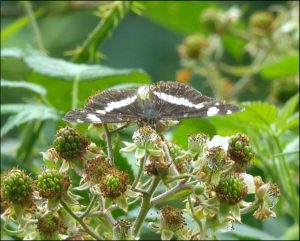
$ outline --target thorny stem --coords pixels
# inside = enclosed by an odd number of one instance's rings
[[[256,199],[252,204],[244,208],[240,209],[240,213],[241,215],[244,214],[254,211],[262,202],[262,200],[258,199]]]
[[[97,234],[86,225],[83,220],[74,213],[68,206],[65,202],[61,200],[60,202],[63,207],[70,215],[71,216],[80,224],[85,231],[85,232],[89,234],[94,238],[97,240],[102,240],[102,237],[101,236]]]
[[[169,149],[167,145],[165,138],[164,140],[163,151],[164,151],[166,159],[169,164],[171,164],[169,169],[171,174],[174,176],[178,176],[179,174],[177,169],[174,163],[170,154]]]
[[[111,134],[108,128],[107,124],[103,124],[106,135],[107,147],[107,152],[109,159],[109,163],[114,166],[114,159],[113,152],[112,143]]]
[[[24,1],[23,3],[24,9],[28,17],[32,30],[34,34],[35,39],[38,49],[43,52],[47,51],[45,50],[41,36],[41,35],[36,19],[30,1]]]
[[[135,222],[133,226],[133,236],[135,237],[138,235],[143,222],[148,212],[151,207],[150,201],[152,196],[158,185],[161,179],[159,176],[154,176],[156,177],[153,177],[151,185],[147,191],[147,194],[143,196],[141,207]]]

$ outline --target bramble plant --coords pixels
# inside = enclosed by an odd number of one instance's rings
[[[211,1],[1,1],[1,89],[1,240],[140,240],[163,239],[192,240],[219,239],[256,240],[299,239],[299,1],[232,2]],[[223,100],[233,101],[237,105],[227,104],[222,101],[203,101],[204,94]],[[181,86],[185,93],[167,86]],[[172,81],[156,83],[160,79],[176,79]],[[157,93],[146,91],[144,86],[149,86]],[[161,92],[154,86],[164,86],[165,90]],[[66,124],[65,120],[77,123]]]
[[[254,211],[254,217],[261,220],[277,216],[273,210],[281,194],[276,184],[263,182],[261,177],[248,175],[245,168],[255,156],[249,139],[246,135],[239,133],[231,137],[214,136],[211,140],[207,135],[199,133],[191,135],[187,140],[189,148],[185,150],[180,146],[166,140],[163,135],[148,125],[142,125],[133,134],[131,143],[125,142],[126,146],[119,151],[126,153],[134,153],[139,170],[133,181],[128,180],[130,175],[109,162],[114,159],[112,150],[105,153],[103,147],[82,136],[77,130],[71,127],[65,127],[58,131],[52,147],[43,154],[45,165],[44,170],[33,180],[22,169],[14,168],[3,175],[1,181],[1,201],[6,204],[1,205],[3,228],[7,233],[13,232],[25,238],[40,239],[61,239],[73,236],[99,240],[107,239],[122,240],[139,239],[141,227],[146,224],[164,240],[169,240],[173,237],[184,240],[212,239],[220,229],[231,229],[235,222],[241,222],[244,214]],[[113,210],[121,209],[127,214],[129,205],[140,205],[139,211],[133,216],[121,219],[114,219]],[[128,125],[109,124],[106,135],[115,136]],[[70,173],[73,169],[81,177],[80,184],[72,184]],[[86,191],[89,202],[85,204],[81,202],[82,197],[75,194],[74,190]],[[160,206],[156,217],[149,222],[146,217],[150,210]],[[176,200],[184,204],[180,210],[166,203],[171,200]],[[18,230],[10,232],[7,226],[12,221],[18,226]],[[91,124],[90,128],[95,129],[100,135],[104,126]],[[185,222],[189,215],[193,222],[191,226]],[[106,142],[112,138],[105,138]]]

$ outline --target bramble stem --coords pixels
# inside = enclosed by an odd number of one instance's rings
[[[194,208],[192,203],[190,195],[189,194],[188,199],[189,204],[193,217],[193,219],[197,222],[199,229],[200,232],[198,233],[201,234],[203,233],[203,231],[202,223],[201,222],[195,214]]]
[[[79,223],[86,232],[87,233],[91,235],[91,236],[97,240],[102,240],[103,238],[99,235],[97,234],[88,227],[81,218],[76,215],[68,206],[65,202],[61,200],[60,202],[64,209]]]
[[[191,189],[192,187],[192,185],[190,184],[185,184],[186,180],[187,179],[180,181],[177,185],[165,192],[153,198],[150,203],[151,203],[151,206],[154,206],[162,202],[167,198],[171,196],[179,191],[187,189]]]
[[[135,189],[142,175],[144,167],[144,165],[147,159],[147,155],[146,153],[144,157],[140,159],[140,164],[138,172],[132,185],[132,189]]]
[[[30,1],[24,1],[23,3],[24,9],[28,17],[32,30],[34,34],[35,39],[38,49],[43,52],[46,52],[46,50],[45,50],[41,36],[41,35],[36,19]]]
[[[107,147],[107,152],[109,159],[109,163],[112,165],[114,165],[114,161],[113,150],[112,145],[111,134],[108,128],[107,124],[103,124],[106,135]]]
[[[133,236],[136,237],[139,233],[141,227],[146,216],[148,212],[151,207],[150,201],[152,196],[158,185],[160,181],[161,180],[159,176],[155,176],[152,181],[151,185],[148,190],[146,194],[143,197],[141,207],[135,222],[133,226]]]
[[[86,210],[78,217],[82,219],[88,215],[91,210],[97,199],[97,196],[95,195],[93,196],[91,201],[86,209]]]

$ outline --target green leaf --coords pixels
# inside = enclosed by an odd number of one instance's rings
[[[226,50],[237,60],[241,60],[242,56],[243,58],[245,43],[246,45],[246,41],[238,37],[228,34],[225,34],[223,35],[222,36],[222,41]]]
[[[118,197],[115,199],[115,201],[118,207],[122,209],[123,211],[127,213],[128,211],[128,205],[127,200],[124,195],[122,195]]]
[[[2,105],[1,106],[1,115],[12,114],[8,119],[1,129],[1,137],[6,134],[15,127],[19,126],[22,124],[35,120],[59,120],[60,118],[58,112],[54,109],[41,104],[4,104]]]
[[[226,219],[229,214],[230,210],[230,206],[228,204],[224,203],[221,202],[220,204],[220,208],[218,216],[219,220],[220,224],[221,223]]]
[[[173,139],[176,143],[177,144],[181,145],[185,148],[187,148],[187,139],[189,135],[202,132],[212,136],[216,134],[216,130],[215,128],[208,119],[202,119],[198,118],[200,119],[190,119],[184,120],[180,123],[176,129],[173,134]]]
[[[277,127],[281,130],[282,129],[287,129],[285,128],[287,125],[288,119],[291,118],[294,113],[297,106],[298,106],[299,100],[299,93],[298,93],[290,99],[283,107],[280,111],[277,119],[276,122]]]
[[[1,87],[16,88],[25,88],[44,96],[45,94],[46,96],[46,91],[42,86],[28,82],[24,81],[10,81],[2,79],[1,80]]]
[[[48,200],[48,204],[47,205],[49,210],[53,210],[57,208],[60,202],[60,199],[58,198],[52,198]]]
[[[276,119],[278,115],[278,111],[276,107],[270,103],[257,101],[258,102],[246,102],[242,103],[242,106],[246,109],[242,112],[238,113],[235,115],[240,121],[245,122],[249,125],[255,126],[261,128],[265,128],[263,129],[268,130],[271,128],[270,126]]]
[[[164,229],[163,228],[161,235],[161,240],[171,240],[174,234],[174,232],[170,230]]]
[[[211,2],[201,2],[201,5],[199,2],[187,1],[174,1],[170,4],[169,2],[165,1],[144,1],[143,4],[145,7],[144,14],[148,17],[154,21],[162,25],[180,33],[188,34],[198,32],[201,27],[199,19],[203,10],[207,9],[206,8],[215,6],[215,4]]]
[[[261,68],[260,75],[261,73],[262,77],[269,80],[276,79],[289,76],[293,76],[299,74],[299,55],[297,54],[293,54],[291,55],[285,56],[273,63],[265,65]]]
[[[172,195],[165,199],[164,198],[164,202],[169,201],[176,200],[180,200],[182,198],[186,197],[193,192],[193,189],[191,188],[189,189],[185,189],[175,193],[175,194]]]
[[[115,69],[99,65],[76,64],[60,59],[49,57],[37,51],[25,51],[24,53],[20,53],[15,49],[9,49],[9,51],[4,49],[4,56],[2,50],[1,55],[2,57],[19,58],[23,59],[27,67],[32,71],[26,75],[27,80],[42,86],[47,90],[47,98],[57,109],[67,111],[72,108],[72,91],[75,80],[79,81],[78,88],[78,96],[73,97],[78,100],[78,106],[82,106],[88,97],[98,91],[106,89],[116,85],[127,83],[137,83],[144,84],[150,82],[150,78],[143,70],[137,69]]]

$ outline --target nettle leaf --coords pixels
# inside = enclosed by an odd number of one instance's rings
[[[273,63],[265,65],[262,67],[260,72],[263,78],[270,80],[275,79],[281,78],[283,77],[297,75],[299,72],[299,55],[297,54],[291,54],[293,55],[289,55],[285,56]]]
[[[246,102],[242,103],[242,105],[245,109],[244,111],[236,114],[235,116],[241,121],[245,122],[249,125],[255,126],[260,128],[264,128],[265,130],[269,130],[272,123],[273,124],[274,123],[278,115],[278,110],[275,105],[269,104],[271,103],[256,101],[258,102]]]
[[[5,124],[2,126],[1,131],[1,137],[2,137],[14,128],[21,125],[22,124],[29,122],[33,120],[56,120],[60,119],[60,117],[58,113],[55,109],[49,107],[41,104],[4,104],[2,105],[1,106],[1,115],[11,114]]]
[[[297,124],[297,120],[299,121],[297,117],[299,116],[299,111],[298,114],[294,113],[297,106],[298,106],[299,100],[299,93],[298,93],[290,99],[283,107],[280,111],[279,114],[278,118],[276,122],[277,127],[282,131],[286,129],[287,126],[290,126],[290,123],[294,123]]]
[[[47,91],[42,86],[32,83],[24,81],[10,81],[2,79],[1,80],[1,87],[16,88],[23,88],[28,89],[41,95],[46,95]]]
[[[78,101],[78,106],[82,106],[86,99],[97,91],[106,89],[116,85],[128,83],[137,83],[142,84],[149,83],[150,79],[147,73],[139,69],[115,69],[99,65],[75,64],[62,59],[54,58],[48,56],[37,51],[29,50],[23,52],[17,49],[4,49],[1,53],[1,58],[17,58],[23,60],[28,69],[31,70],[27,75],[27,80],[42,86],[47,90],[47,98],[57,109],[67,111],[72,108],[73,91],[74,81],[78,82],[78,96],[74,96]]]

